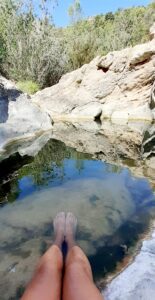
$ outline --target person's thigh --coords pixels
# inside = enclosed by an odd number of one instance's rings
[[[60,300],[61,298],[62,275],[62,271],[63,263],[62,254],[60,250],[57,246],[52,246],[45,254],[41,259],[39,263],[35,273],[24,294],[21,300]]]
[[[83,252],[79,247],[76,246],[71,249],[66,261],[65,274],[63,284],[63,300],[103,300],[103,298],[101,294],[95,285],[93,281],[93,279],[90,265],[88,261],[88,260]]]

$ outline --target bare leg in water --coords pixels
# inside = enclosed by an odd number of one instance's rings
[[[66,237],[65,237],[68,247],[68,251],[65,264],[65,273],[63,283],[63,300],[87,300],[85,299],[94,300],[103,300],[103,296],[102,296],[97,288],[94,283],[92,274],[91,267],[87,258],[81,248],[76,245],[75,238],[77,224],[77,220],[72,213],[68,213],[66,219]]]
[[[55,239],[54,243],[44,255],[41,259],[34,275],[23,296],[21,300],[61,300],[62,280],[63,258],[62,252],[61,250],[62,244],[64,240],[65,230],[65,213],[61,212],[55,217],[54,221],[54,225]]]
[[[54,220],[55,241],[54,243],[41,259],[39,264],[34,275],[23,296],[21,300],[87,300],[85,299],[94,300],[103,300],[103,298],[93,282],[93,278],[91,268],[87,258],[82,250],[76,245],[75,238],[77,223],[77,221],[75,217],[72,213],[68,213],[65,220],[65,215],[63,212],[58,214]],[[64,239],[64,235],[68,247],[68,251],[65,263],[64,267],[63,265],[63,257],[61,249]],[[63,277],[63,266],[64,268],[65,272]]]

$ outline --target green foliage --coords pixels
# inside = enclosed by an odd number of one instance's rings
[[[66,39],[66,45],[68,56],[68,66],[69,70],[73,70],[78,68],[82,66],[84,64],[88,63],[94,58],[96,45],[94,43],[94,36],[89,29],[91,29],[90,23],[84,20],[80,22],[78,22],[68,28],[67,28],[65,37]]]
[[[96,55],[105,55],[110,51],[119,50],[123,48],[135,45],[149,40],[149,29],[155,20],[155,3],[154,1],[146,7],[142,6],[128,9],[120,9],[114,13],[111,12],[87,19],[82,19],[82,10],[80,0],[74,0],[68,11],[71,21],[71,25],[66,28],[57,28],[53,25],[51,13],[54,0],[39,0],[37,10],[34,6],[34,0],[0,0],[0,72],[3,72],[6,76],[18,81],[29,81],[36,82],[41,88],[52,85],[58,82],[61,76],[65,73],[80,67],[84,64],[89,63]]]
[[[111,51],[119,50],[123,48],[136,45],[136,44],[145,42],[149,40],[149,29],[155,20],[155,12],[154,5],[153,3],[145,7],[135,7],[128,9],[119,9],[114,15],[111,11],[105,15],[99,15],[95,17],[80,21],[66,29],[68,36],[67,43],[69,58],[70,69],[75,69],[81,66],[85,63],[88,63],[93,58],[98,55],[104,55]]]
[[[0,65],[2,65],[2,63],[3,63],[6,56],[6,50],[5,43],[1,35],[0,37]]]
[[[110,12],[106,14],[105,17],[105,21],[111,20],[112,22],[115,18],[112,12]]]
[[[38,90],[39,92],[39,85],[36,83],[32,81],[23,81],[25,82],[19,81],[17,84],[17,88],[23,92],[29,94],[33,94],[37,92]]]
[[[23,168],[20,169],[18,173],[20,179],[24,176],[31,176],[33,179],[35,184],[38,185],[48,185],[49,181],[57,179],[57,180],[61,180],[65,177],[64,166],[64,162],[66,158],[69,159],[73,159],[75,162],[75,166],[78,170],[80,172],[83,167],[83,160],[86,159],[91,159],[91,155],[87,154],[79,153],[74,149],[69,147],[66,147],[65,144],[59,141],[55,140],[50,140],[40,152],[38,153],[30,164],[26,164]]]
[[[18,2],[19,5],[14,6],[13,0],[3,0],[3,6],[0,5],[0,27],[2,31],[2,35],[6,49],[6,58],[3,67],[6,70],[7,76],[12,78],[17,81],[31,80],[38,83],[42,87],[56,83],[65,71],[66,61],[66,56],[64,48],[64,40],[52,24],[51,20],[52,18],[47,11],[47,1],[43,0],[40,0],[41,10],[40,12],[41,18],[35,17],[35,11],[33,7],[33,2],[30,0],[29,2],[20,0]]]
[[[69,7],[68,12],[69,17],[70,16],[72,24],[73,23],[77,23],[82,17],[82,8],[79,0],[74,0],[73,4]]]

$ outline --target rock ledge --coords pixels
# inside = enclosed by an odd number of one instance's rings
[[[38,92],[32,97],[32,101],[38,104],[42,110],[48,112],[54,120],[66,120],[70,121],[78,119],[110,119],[113,123],[124,124],[132,120],[146,121],[151,123],[155,118],[155,98],[154,94],[155,68],[155,39],[152,33],[152,40],[144,44],[138,45],[132,48],[127,48],[120,51],[116,51],[109,53],[103,57],[97,57],[87,65],[83,66],[79,69],[63,76],[58,84]]]

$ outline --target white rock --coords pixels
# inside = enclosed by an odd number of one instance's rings
[[[39,92],[31,98],[37,104],[54,119],[68,120],[74,117],[79,118],[83,117],[93,119],[98,111],[98,109],[102,109],[101,119],[107,118],[111,119],[115,122],[119,123],[119,116],[120,118],[120,123],[126,123],[129,119],[145,120],[151,123],[155,113],[150,112],[154,109],[154,90],[152,90],[152,96],[150,96],[153,83],[155,80],[155,39],[144,44],[118,51],[111,52],[105,56],[95,58],[90,64],[86,65],[79,69],[63,76],[58,84],[49,88]]]
[[[23,94],[16,89],[15,85],[2,77],[0,77],[0,82],[4,85],[4,89],[1,85],[0,88],[0,110],[1,108],[0,117],[0,150],[9,142],[9,143],[17,139],[31,137],[35,136],[37,133],[48,130],[52,128],[52,123],[51,119],[46,112],[42,111],[37,104],[33,103],[29,97],[25,94]]]
[[[144,44],[135,46],[131,51],[131,57],[129,61],[129,64],[133,66],[134,65],[144,62],[151,58],[155,53],[155,40],[151,40],[153,41]]]
[[[135,261],[118,276],[112,281],[103,293],[105,297],[105,300],[149,300],[154,299],[155,291],[155,232],[151,239],[143,242],[142,248],[139,254],[135,259]]]

